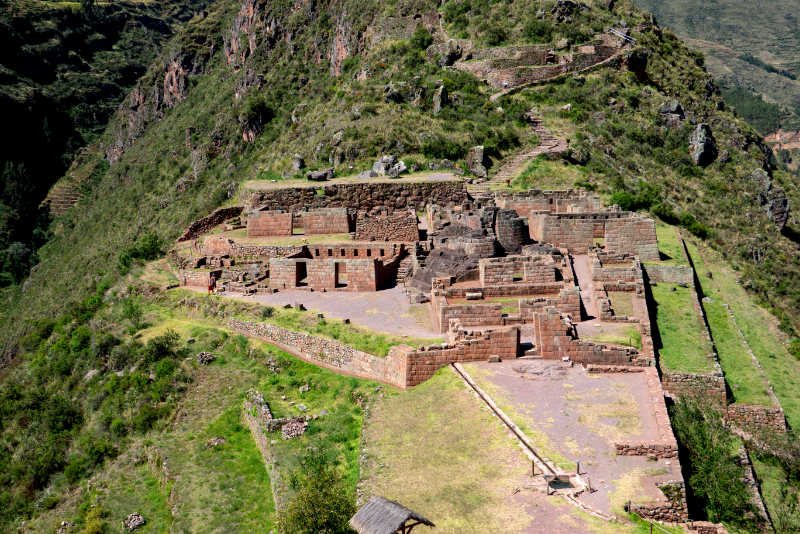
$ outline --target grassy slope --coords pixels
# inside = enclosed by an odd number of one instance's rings
[[[689,249],[699,273],[704,293],[714,299],[715,303],[727,303],[734,312],[737,323],[771,383],[791,425],[796,428],[800,425],[800,362],[788,353],[785,343],[785,337],[778,329],[774,317],[757,305],[742,287],[736,275],[715,252],[693,240],[689,242]],[[714,278],[708,278],[705,273],[711,271]],[[731,372],[735,373],[739,371],[732,368]],[[732,333],[727,337],[734,337]],[[720,336],[725,338],[727,334]]]
[[[184,336],[196,339],[194,348],[212,350],[219,357],[207,367],[193,365],[193,382],[171,421],[130,444],[125,453],[94,474],[91,492],[79,487],[63,496],[52,509],[40,511],[28,524],[34,530],[53,530],[66,517],[82,523],[89,507],[98,506],[109,524],[116,524],[132,510],[140,511],[148,522],[141,532],[182,531],[268,532],[273,528],[275,512],[267,470],[247,428],[240,421],[241,398],[253,386],[262,392],[277,417],[300,415],[302,411],[288,402],[303,403],[314,416],[325,408],[329,414],[313,421],[303,438],[284,440],[272,435],[280,478],[285,481],[309,447],[321,449],[339,465],[353,491],[358,478],[358,446],[361,430],[362,411],[355,398],[369,399],[375,392],[375,383],[341,376],[302,362],[264,343],[237,338],[228,331],[187,318],[179,329]],[[146,460],[149,455],[160,455],[169,470],[169,480],[164,481],[159,470],[151,468]],[[227,443],[210,449],[205,442],[214,437],[224,437]],[[280,373],[272,373],[264,363],[268,359],[276,360]],[[299,385],[311,385],[311,391],[299,393]],[[223,340],[216,350],[205,344]],[[284,484],[281,491],[290,493],[290,488]],[[151,333],[146,330],[141,333],[146,338]]]
[[[696,40],[691,43],[708,56],[708,65],[713,75],[729,85],[755,89],[769,99],[787,107],[794,112],[793,122],[797,124],[800,101],[798,94],[800,82],[768,72],[741,60],[739,56],[749,53],[774,66],[785,69],[800,77],[800,64],[796,52],[800,44],[800,32],[795,3],[791,0],[775,0],[766,9],[741,0],[721,0],[712,4],[695,0],[675,0],[668,2],[657,0],[635,0],[637,5],[655,14],[659,22],[670,28],[683,37]]]
[[[699,316],[692,302],[692,289],[663,283],[651,288],[655,304],[658,329],[663,344],[659,349],[660,362],[663,369],[689,373],[709,373],[713,371],[712,349]]]

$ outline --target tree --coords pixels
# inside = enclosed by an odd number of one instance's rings
[[[292,475],[291,484],[296,492],[294,498],[279,514],[278,525],[280,534],[336,534],[353,532],[347,522],[356,512],[354,500],[345,482],[333,464],[328,461],[322,453],[316,451],[301,462],[301,468]]]

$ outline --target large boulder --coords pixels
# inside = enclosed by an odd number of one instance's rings
[[[334,176],[334,170],[332,167],[326,169],[315,171],[309,171],[306,175],[306,179],[310,181],[326,181],[332,179]]]
[[[766,211],[771,220],[777,225],[780,230],[784,228],[789,218],[790,211],[787,197],[784,190],[780,187],[774,185],[772,178],[767,172],[762,169],[756,169],[751,174],[750,178],[757,186],[759,190],[759,201]]]
[[[397,163],[397,158],[392,155],[384,155],[379,158],[373,165],[372,169],[374,173],[378,176],[382,176],[386,175],[391,168]]]
[[[705,167],[714,162],[718,155],[716,143],[710,127],[706,124],[699,124],[692,133],[689,140],[689,144],[690,154],[695,165]]]
[[[466,157],[466,168],[475,176],[479,178],[486,179],[488,176],[487,167],[488,161],[486,160],[484,147],[481,145],[470,148]]]
[[[433,113],[438,114],[444,106],[448,105],[448,94],[446,89],[444,85],[440,85],[437,89],[434,94],[433,99]]]
[[[295,154],[292,160],[292,170],[297,173],[301,171],[305,166],[305,161],[303,157],[299,154]]]
[[[664,103],[660,108],[659,111],[668,127],[673,129],[679,127],[685,119],[685,112],[679,101],[673,99]]]
[[[458,41],[451,39],[441,43],[437,43],[432,45],[426,50],[426,54],[429,60],[433,61],[435,60],[440,67],[448,66],[452,65],[463,56],[464,50],[462,46]]]

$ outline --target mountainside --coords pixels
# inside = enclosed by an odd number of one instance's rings
[[[46,239],[48,217],[37,208],[53,184],[66,170],[80,149],[97,138],[123,96],[144,72],[157,53],[179,25],[190,18],[206,4],[203,0],[187,2],[56,2],[36,0],[12,0],[4,3],[0,19],[2,53],[0,57],[0,111],[8,123],[14,125],[14,134],[8,136],[0,152],[0,286],[20,282],[35,261],[35,251]]]
[[[722,86],[730,90],[739,89],[746,91],[749,98],[745,99],[741,96],[732,100],[741,114],[756,125],[763,135],[772,133],[779,128],[800,130],[800,63],[797,52],[800,47],[800,23],[798,19],[796,3],[791,1],[776,1],[762,4],[737,0],[723,0],[709,3],[690,0],[681,0],[665,2],[654,0],[638,0],[637,5],[655,14],[658,21],[689,41],[689,45],[705,53],[708,70]],[[773,104],[773,108],[758,107],[759,94],[763,96],[767,102]]]
[[[105,522],[101,502],[117,516],[148,503],[161,514],[151,529],[269,531],[276,512],[260,500],[276,487],[249,467],[262,460],[239,421],[240,393],[260,383],[275,386],[273,402],[315,382],[312,408],[329,411],[312,443],[344,458],[340,474],[354,496],[359,475],[359,436],[368,396],[384,396],[374,384],[322,372],[220,326],[229,319],[285,321],[291,328],[312,328],[303,314],[161,291],[176,281],[155,260],[163,259],[191,223],[221,207],[245,206],[257,192],[285,183],[313,189],[315,199],[327,194],[305,174],[323,169],[333,184],[355,182],[384,155],[394,154],[412,171],[449,169],[468,181],[468,193],[478,199],[491,191],[584,188],[627,211],[644,211],[689,233],[735,271],[734,287],[770,310],[781,329],[769,330],[782,362],[800,354],[800,218],[800,183],[778,167],[758,131],[731,111],[700,57],[628,0],[479,2],[418,0],[215,0],[190,16],[189,9],[163,2],[171,21],[186,20],[141,73],[137,65],[172,31],[156,22],[122,24],[121,38],[147,43],[130,57],[129,40],[112,42],[86,62],[44,38],[36,45],[86,65],[53,78],[46,72],[25,72],[25,60],[3,70],[11,107],[34,132],[7,145],[5,184],[24,184],[23,176],[62,177],[51,191],[52,225],[28,279],[1,289],[0,460],[0,525],[26,532],[26,519],[50,525],[67,509],[88,532],[101,532]],[[180,482],[189,485],[211,472],[225,482],[193,493],[178,508],[170,489],[176,483],[159,454],[184,450],[199,467]],[[327,323],[320,314],[313,327],[357,346],[394,344],[385,334],[368,335],[347,322]],[[56,117],[64,123],[39,163],[25,144]],[[187,361],[197,351],[217,351],[221,366],[204,368]],[[87,28],[81,42],[97,38],[84,13],[71,13],[70,24]],[[154,8],[154,3],[94,5],[112,12]],[[293,469],[304,452],[281,441]],[[207,443],[224,433],[231,438],[225,449]],[[121,486],[131,472],[137,473],[130,494]],[[781,68],[796,69],[797,65],[777,52]],[[41,198],[53,179],[34,182]],[[535,154],[524,170],[514,157]],[[796,462],[786,467],[786,479],[797,475]],[[220,518],[235,515],[235,529]],[[73,155],[68,170],[60,158]],[[105,497],[126,494],[123,503]]]

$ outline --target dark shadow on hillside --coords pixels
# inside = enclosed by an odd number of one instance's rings
[[[800,245],[800,230],[791,227],[787,225],[783,228],[781,232],[784,237],[786,237],[795,243]]]

